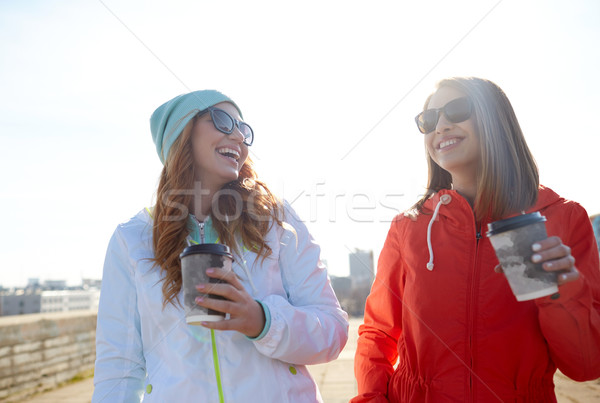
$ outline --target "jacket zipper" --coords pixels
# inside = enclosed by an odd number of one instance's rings
[[[476,294],[478,279],[478,274],[477,265],[478,257],[479,241],[481,238],[481,233],[477,228],[477,223],[475,223],[475,251],[474,260],[472,268],[472,272],[470,278],[470,292],[468,322],[469,326],[468,330],[469,338],[469,396],[469,402],[474,402],[473,373],[474,367],[473,348],[474,342],[473,337],[475,325],[474,327],[476,304]]]
[[[196,217],[192,215],[198,226],[200,239],[200,243],[205,243],[205,233],[204,226],[205,228],[205,223],[200,221]]]

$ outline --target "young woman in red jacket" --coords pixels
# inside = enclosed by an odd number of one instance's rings
[[[441,81],[416,119],[420,131],[424,133],[429,171],[427,192],[413,209],[393,221],[379,259],[376,278],[366,304],[364,323],[360,326],[355,366],[359,395],[351,402],[556,402],[553,377],[557,368],[574,380],[583,381],[600,377],[600,275],[598,251],[588,214],[579,204],[563,199],[550,189],[539,185],[537,166],[528,148],[512,107],[504,92],[492,82],[477,78],[452,78]],[[548,238],[533,245],[533,261],[542,263],[545,270],[558,273],[559,293],[519,303],[512,293],[485,232],[488,223],[524,212],[539,211],[546,219]]]

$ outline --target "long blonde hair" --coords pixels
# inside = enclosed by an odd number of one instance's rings
[[[165,273],[162,286],[163,307],[170,303],[175,304],[182,285],[180,254],[186,245],[186,239],[190,232],[188,213],[192,211],[194,200],[194,162],[191,143],[192,130],[202,111],[187,124],[182,133],[172,146],[162,171],[157,191],[157,198],[153,214],[153,241],[154,257],[152,261]],[[236,234],[240,234],[243,245],[265,259],[273,252],[264,239],[271,226],[275,223],[283,227],[281,201],[275,197],[266,185],[258,179],[251,160],[247,158],[240,170],[238,179],[225,185],[218,199],[214,201],[210,213],[213,225],[221,243],[230,246],[235,252],[240,253],[235,238]],[[228,217],[225,223],[223,217]]]
[[[493,219],[499,219],[509,214],[528,209],[536,203],[538,194],[539,178],[537,165],[528,147],[512,106],[503,90],[494,83],[488,80],[474,77],[455,77],[442,80],[437,84],[436,91],[443,87],[451,87],[465,94],[473,104],[473,118],[480,140],[481,166],[477,176],[477,192],[473,208],[477,220],[487,216]],[[428,180],[426,193],[413,207],[421,211],[426,200],[433,194],[442,189],[450,189],[452,185],[452,178],[449,172],[442,168],[427,154],[428,168]],[[424,109],[427,109],[432,93],[425,102]]]

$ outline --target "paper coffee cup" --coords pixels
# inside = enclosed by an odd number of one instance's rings
[[[534,253],[531,248],[534,243],[547,238],[545,223],[546,219],[538,212],[524,214],[488,224],[488,230],[487,235],[493,247],[514,295],[518,301],[525,301],[553,294],[558,292],[556,273],[545,271],[540,263],[532,263],[531,258]]]
[[[226,270],[232,270],[233,257],[228,246],[220,244],[199,244],[186,247],[180,255],[181,261],[183,295],[186,320],[187,324],[199,325],[204,321],[217,321],[222,320],[226,317],[224,313],[203,307],[196,304],[195,299],[200,296],[216,299],[224,299],[223,297],[206,293],[202,293],[197,290],[196,286],[201,283],[211,283],[213,284],[222,282],[221,280],[211,278],[206,275],[207,268],[214,268]]]

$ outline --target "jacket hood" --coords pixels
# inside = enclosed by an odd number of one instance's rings
[[[551,189],[540,184],[538,194],[538,199],[535,205],[531,208],[526,211],[528,212],[532,212],[541,210],[549,206],[558,202],[564,202],[566,201]]]

